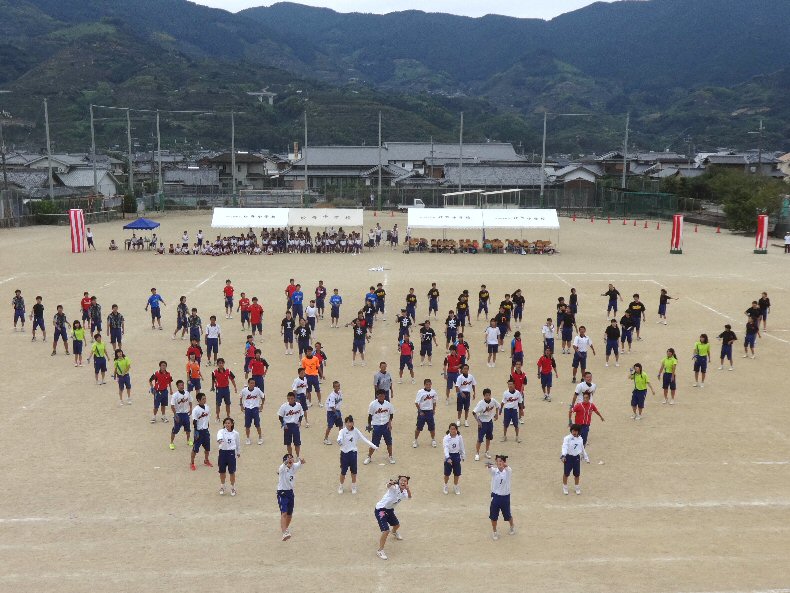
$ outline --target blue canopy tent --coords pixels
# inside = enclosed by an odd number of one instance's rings
[[[159,227],[161,223],[142,217],[130,223],[123,226],[124,230],[136,230],[151,231]],[[134,249],[142,249],[145,243],[149,250],[154,248],[156,239],[155,235],[149,239],[137,238],[133,235],[133,239],[125,239],[125,246],[127,250]]]
[[[159,227],[160,223],[151,220],[146,218],[138,218],[138,219],[128,224],[124,225],[124,230],[152,230]]]

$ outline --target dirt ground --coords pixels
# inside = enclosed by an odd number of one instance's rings
[[[110,239],[123,240],[122,222],[94,226],[99,251],[72,256],[66,228],[38,227],[0,232],[0,282],[6,303],[0,347],[6,378],[0,396],[5,411],[2,434],[6,500],[0,511],[0,590],[5,591],[286,590],[425,591],[680,592],[789,590],[790,439],[787,429],[787,394],[776,386],[790,350],[788,257],[772,246],[769,255],[752,255],[752,239],[687,226],[683,256],[669,255],[669,229],[563,219],[558,256],[405,254],[383,247],[363,255],[197,256],[179,257],[106,250]],[[441,310],[446,311],[465,287],[475,296],[481,283],[487,284],[495,301],[520,286],[527,300],[523,331],[529,377],[523,443],[498,443],[502,424],[497,424],[494,451],[508,453],[513,470],[513,506],[519,534],[492,542],[487,518],[490,480],[482,462],[465,461],[460,496],[442,495],[442,456],[423,435],[420,448],[412,449],[415,391],[426,376],[441,386],[441,350],[432,367],[415,367],[418,385],[396,385],[395,466],[384,465],[381,453],[359,471],[360,494],[337,495],[338,448],[323,445],[323,409],[312,409],[313,428],[303,430],[305,466],[297,476],[293,540],[281,543],[275,494],[276,474],[283,448],[275,414],[293,380],[298,360],[284,356],[278,332],[288,277],[296,277],[310,294],[320,279],[344,296],[343,318],[349,321],[370,284],[384,282],[390,315],[376,327],[366,367],[350,367],[351,329],[329,329],[328,314],[316,333],[330,356],[324,389],[341,380],[345,407],[363,428],[377,361],[397,365],[395,314],[412,285],[419,296],[418,316],[425,318],[429,283],[438,282]],[[219,497],[216,469],[188,470],[189,450],[180,434],[175,452],[168,449],[171,424],[150,424],[151,406],[146,381],[160,359],[167,359],[176,378],[183,378],[185,342],[171,340],[178,296],[185,295],[206,321],[216,312],[225,337],[220,350],[238,377],[242,374],[244,336],[237,319],[223,319],[222,287],[226,278],[265,306],[263,351],[271,366],[263,418],[265,445],[244,446],[239,462],[238,497]],[[542,403],[533,370],[541,349],[540,328],[559,295],[567,297],[572,285],[580,292],[578,322],[587,326],[598,352],[589,366],[598,385],[597,404],[607,422],[593,421],[589,450],[593,463],[582,466],[582,496],[562,496],[560,453],[571,389],[570,357],[558,354],[559,374],[552,403]],[[132,361],[133,406],[119,407],[114,383],[95,387],[90,364],[78,370],[63,353],[51,358],[49,347],[11,329],[10,299],[19,287],[30,309],[36,294],[43,294],[48,325],[59,303],[73,320],[84,289],[98,296],[106,315],[114,302],[126,317],[125,349]],[[745,307],[765,289],[775,304],[755,360],[736,358],[734,372],[711,370],[704,389],[692,388],[691,353],[698,334],[718,335],[728,321],[742,339]],[[648,308],[643,337],[619,367],[603,367],[604,291],[610,281],[627,297],[638,291]],[[653,377],[667,346],[679,351],[678,404],[670,408],[651,395],[642,422],[630,420],[628,366],[640,360]],[[405,541],[387,543],[388,563],[375,557],[378,529],[371,514],[389,476],[411,474],[414,499],[398,506]],[[493,369],[483,364],[483,322],[465,332],[472,345],[472,374],[498,398],[505,388],[506,362]],[[163,217],[160,234],[168,242],[201,228],[211,234],[209,215]],[[144,305],[152,285],[164,296],[166,331],[151,331]],[[681,300],[671,302],[669,326],[655,325],[658,294],[662,286]],[[437,416],[441,436],[455,411],[441,404]],[[405,228],[405,217],[365,218],[368,227],[376,221]],[[475,429],[462,430],[468,451],[474,449]]]

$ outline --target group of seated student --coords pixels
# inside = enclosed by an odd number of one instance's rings
[[[556,250],[551,241],[537,240],[533,241],[523,240],[507,240],[506,252],[524,255],[529,254],[552,254],[556,252]]]
[[[478,253],[482,250],[480,244],[477,240],[463,239],[458,240],[446,239],[408,238],[408,251],[439,253]],[[556,252],[555,248],[550,241],[537,240],[532,242],[525,240],[507,240],[507,245],[497,238],[483,240],[482,251],[490,253],[543,254],[551,254]]]
[[[313,236],[310,231],[301,227],[297,229],[263,229],[259,237],[251,229],[246,233],[239,235],[222,236],[218,235],[214,241],[206,240],[191,244],[181,242],[169,244],[167,249],[161,241],[155,248],[156,254],[191,255],[210,255],[214,256],[238,254],[256,255],[282,253],[346,253],[359,254],[363,248],[363,239],[361,233],[344,231],[342,227],[317,233]]]
[[[137,237],[135,233],[133,233],[132,237],[124,241],[127,250],[134,250],[141,251],[145,249],[154,249],[159,241],[155,232],[150,238],[141,237]],[[110,250],[116,250],[117,246],[114,240],[111,240]]]

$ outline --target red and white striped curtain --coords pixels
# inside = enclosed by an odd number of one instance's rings
[[[70,209],[69,212],[70,236],[71,240],[71,253],[81,253],[86,251],[86,243],[85,234],[86,236],[84,213],[83,209]]]
[[[671,251],[678,251],[682,249],[683,227],[684,217],[680,214],[673,215],[671,239]]]
[[[757,219],[757,227],[755,245],[756,250],[764,251],[767,250],[768,230],[768,215],[760,214]]]

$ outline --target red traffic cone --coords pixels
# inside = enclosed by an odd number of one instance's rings
[[[720,234],[721,233],[721,229],[719,225],[718,227],[717,225],[716,234]]]
[[[695,224],[694,231],[696,234],[698,231],[698,225]]]
[[[611,216],[609,216],[608,219],[607,224],[611,224]]]
[[[637,226],[637,222],[635,219],[633,222],[633,226],[635,227]]]
[[[657,222],[656,230],[660,230],[660,222],[661,221]]]
[[[594,223],[594,216],[591,216],[590,222],[593,223]]]
[[[377,211],[374,210],[374,217],[377,217]]]
[[[575,211],[572,216],[572,221],[575,222],[576,220],[576,216]]]
[[[646,220],[644,223],[644,227],[642,228],[647,229],[648,227],[648,223]]]
[[[394,210],[392,211],[390,211],[390,217],[394,217]]]
[[[624,227],[627,223],[627,221],[624,217],[622,225],[623,223]]]

